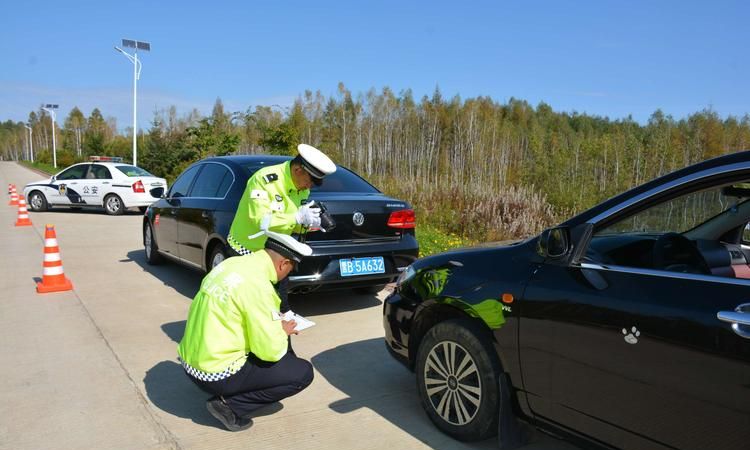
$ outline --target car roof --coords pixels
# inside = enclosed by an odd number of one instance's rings
[[[197,162],[219,162],[242,166],[255,163],[274,164],[279,164],[292,159],[292,156],[274,155],[230,155],[226,156],[209,157]]]
[[[742,151],[721,156],[703,161],[667,174],[615,196],[587,210],[564,222],[564,224],[572,226],[585,222],[593,218],[615,206],[632,198],[663,184],[697,173],[714,169],[718,171],[723,167],[738,164],[746,163],[748,168],[750,168],[750,151]]]
[[[74,164],[73,164],[62,170],[64,170],[71,167],[79,165],[90,165],[94,164],[112,167],[121,166],[123,165],[128,166],[132,166],[132,164],[123,162],[121,163],[106,162],[94,161],[86,161]]]

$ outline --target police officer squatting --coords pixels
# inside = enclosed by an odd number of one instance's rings
[[[312,202],[308,202],[311,187],[315,185],[320,186],[323,182],[324,177],[336,172],[336,166],[331,159],[318,149],[306,144],[301,144],[297,147],[298,155],[290,161],[260,169],[252,175],[248,181],[231,226],[227,240],[233,255],[245,255],[264,248],[266,237],[261,231],[261,220],[271,214],[270,231],[287,235],[302,234],[321,226],[321,209]],[[281,301],[281,312],[288,312],[288,278],[280,279],[277,288]]]
[[[206,275],[190,307],[184,336],[178,347],[179,359],[189,378],[203,390],[212,395],[206,402],[207,410],[230,431],[240,431],[252,426],[251,414],[258,409],[298,393],[310,385],[313,379],[313,368],[309,362],[296,356],[291,347],[290,334],[297,334],[295,320],[284,320],[279,315],[281,302],[274,285],[289,274],[302,258],[311,254],[313,249],[288,235],[263,230],[264,249],[243,256],[228,258]]]

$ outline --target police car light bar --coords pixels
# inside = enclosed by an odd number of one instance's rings
[[[123,159],[122,157],[102,156],[90,156],[90,161],[95,162],[107,162],[120,163],[124,160]]]

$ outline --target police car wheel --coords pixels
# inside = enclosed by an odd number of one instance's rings
[[[443,432],[461,441],[474,441],[486,439],[498,433],[500,390],[499,378],[501,371],[499,360],[491,344],[491,335],[475,323],[466,319],[443,321],[431,328],[424,337],[419,347],[416,362],[417,387],[423,407],[431,421]]]
[[[41,192],[37,191],[33,191],[33,192],[29,194],[29,206],[32,211],[38,212],[47,211],[48,205],[45,196]]]
[[[120,197],[115,194],[111,194],[106,196],[104,200],[104,205],[106,213],[110,215],[120,215],[124,213],[125,208],[123,203]]]
[[[147,222],[144,226],[144,248],[148,264],[155,265],[160,263],[164,260],[161,255],[158,251],[158,247],[154,238],[153,231],[150,224]]]

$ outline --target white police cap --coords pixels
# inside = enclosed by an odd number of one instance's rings
[[[336,170],[336,166],[331,159],[322,152],[314,147],[307,144],[299,144],[297,148],[304,168],[313,178],[320,179],[335,172]]]
[[[312,250],[310,246],[300,242],[288,235],[278,233],[267,230],[264,233],[267,237],[265,248],[273,250],[285,257],[296,262],[301,262],[302,258],[312,254]]]

